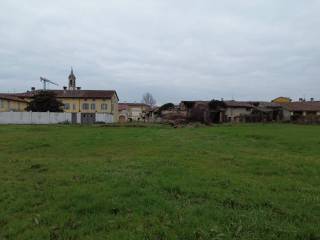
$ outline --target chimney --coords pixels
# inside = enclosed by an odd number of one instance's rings
[[[81,87],[77,87],[77,90],[81,90]]]
[[[31,91],[35,91],[35,87],[31,87]]]

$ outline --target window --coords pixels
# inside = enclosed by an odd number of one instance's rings
[[[316,116],[317,114],[317,112],[315,111],[310,111],[305,114],[308,116]]]
[[[107,106],[109,105],[105,104],[101,104],[101,110],[107,110]]]
[[[67,110],[71,109],[70,108],[70,104],[69,103],[65,103],[64,105],[64,109]]]
[[[84,110],[88,110],[89,108],[89,104],[88,103],[84,103],[82,106],[83,111]]]
[[[91,105],[91,110],[95,110],[96,108],[95,104],[93,102]]]

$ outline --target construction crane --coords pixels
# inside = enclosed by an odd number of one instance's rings
[[[46,90],[47,88],[47,83],[48,83],[58,86],[58,84],[47,79],[42,77],[40,77],[40,82],[44,83],[43,84],[43,90]]]

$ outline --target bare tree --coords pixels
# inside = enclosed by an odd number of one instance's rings
[[[144,94],[142,99],[142,103],[144,103],[152,107],[154,107],[156,103],[156,101],[152,95],[152,94],[148,92]]]

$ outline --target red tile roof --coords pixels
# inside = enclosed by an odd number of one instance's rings
[[[16,96],[9,94],[4,94],[0,93],[0,99],[2,99],[14,101],[27,103],[28,102]]]
[[[56,94],[58,98],[102,98],[111,99],[115,94],[118,99],[119,99],[115,90],[49,90]],[[35,91],[30,91],[23,93],[15,94],[15,96],[22,97],[22,98],[31,97],[35,95],[35,94],[39,92],[39,90]]]
[[[226,107],[241,108],[251,108],[254,106],[248,102],[236,101],[232,100],[230,101],[223,101],[226,106]]]
[[[251,108],[254,106],[249,102],[237,101],[233,100],[229,100],[225,101],[226,100],[221,100],[221,104],[222,103],[226,106],[224,107],[237,108]],[[180,103],[184,104],[186,103],[193,104],[207,104],[211,102],[209,101],[183,101]]]
[[[320,112],[320,101],[312,101],[314,102],[309,101],[307,102],[293,102],[280,104],[289,110],[290,111],[309,111]]]
[[[142,107],[140,108],[144,107],[149,110],[151,110],[151,107],[148,105],[144,103],[119,103],[118,105],[118,109],[125,110],[126,110],[130,107]]]
[[[191,101],[187,100],[184,100],[180,102],[184,104],[185,103],[189,104],[187,103],[201,104],[207,104],[211,101],[197,100],[189,100]]]
[[[247,102],[249,103],[256,107],[260,107],[273,108],[280,108],[283,106],[279,103],[272,102],[260,101],[251,101]]]
[[[124,104],[128,106],[139,106],[150,107],[150,106],[144,103],[118,103],[120,104]]]

